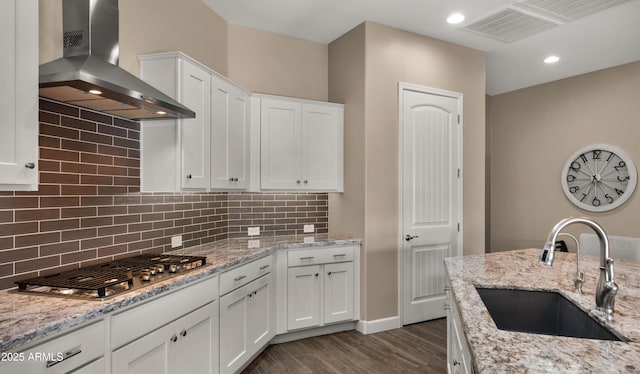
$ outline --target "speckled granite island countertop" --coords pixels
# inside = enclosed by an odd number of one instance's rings
[[[64,330],[91,320],[96,320],[109,313],[122,309],[135,303],[166,292],[230,268],[270,254],[277,250],[304,247],[319,247],[349,245],[360,245],[360,240],[329,237],[326,233],[317,235],[261,237],[237,239],[229,239],[173,251],[172,254],[206,256],[208,265],[188,273],[101,301],[21,294],[7,290],[0,291],[0,352],[7,352],[38,339],[58,333]],[[309,242],[312,237],[314,242]]]
[[[615,320],[609,323],[600,311],[595,310],[594,294],[599,273],[599,257],[580,255],[580,267],[585,276],[582,296],[573,291],[573,280],[576,269],[576,254],[556,252],[554,264],[549,267],[538,263],[541,249],[527,249],[481,255],[445,259],[445,265],[451,284],[452,295],[459,308],[462,325],[476,373],[640,373],[640,263],[615,259],[615,281],[619,287],[615,307]],[[484,287],[558,291],[602,323],[627,338],[630,342],[621,342],[542,335],[498,330],[475,288],[476,285]]]

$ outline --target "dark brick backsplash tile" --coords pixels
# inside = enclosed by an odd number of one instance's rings
[[[40,221],[40,231],[43,232],[53,231],[70,230],[76,229],[80,228],[80,219],[64,219],[62,220]]]
[[[69,253],[61,255],[61,263],[62,265],[79,262],[87,260],[95,259],[97,254],[96,248],[91,250],[80,251],[73,253]]]
[[[95,122],[93,122],[73,117],[61,116],[60,123],[62,126],[74,128],[81,130],[93,132],[97,131],[97,126]]]
[[[39,197],[0,197],[0,209],[8,209],[31,208],[37,208],[39,203]]]
[[[80,241],[74,241],[72,242],[67,242],[48,245],[42,245],[40,248],[40,256],[49,256],[76,251],[78,251],[80,247]]]
[[[97,153],[97,146],[96,144],[84,141],[78,141],[62,139],[61,144],[62,149],[79,151],[83,152],[92,153]]]
[[[44,123],[40,123],[39,130],[40,134],[56,137],[70,139],[79,139],[79,131],[72,129]]]
[[[61,139],[57,138],[40,135],[39,138],[39,144],[42,150],[43,147],[48,148],[53,148],[55,149],[60,148],[61,143]]]
[[[70,240],[85,239],[92,238],[97,236],[97,228],[90,228],[88,229],[83,229],[66,231],[62,232],[62,240],[65,241]]]
[[[184,247],[221,240],[230,237],[246,237],[247,226],[260,226],[262,237],[301,233],[303,221],[315,224],[317,232],[327,232],[328,213],[327,194],[303,193],[196,193],[140,193],[139,123],[88,111],[82,110],[82,119],[77,118],[81,111],[74,107],[46,101],[40,113],[42,133],[40,143],[42,181],[39,192],[0,192],[0,269],[12,269],[0,273],[0,288],[10,287],[15,278],[86,266],[148,251],[154,253],[171,250],[170,237],[182,234]]]
[[[48,257],[42,257],[35,259],[24,261],[19,261],[15,263],[15,268],[16,274],[23,273],[30,271],[39,270],[49,268],[60,265],[60,256],[52,256]]]
[[[77,107],[67,105],[57,102],[44,99],[39,99],[39,110],[49,111],[50,112],[72,116],[78,117],[81,110]]]
[[[61,195],[97,195],[97,187],[95,186],[79,185],[75,186],[71,185],[62,185],[61,188]]]
[[[81,118],[97,122],[108,124],[113,124],[114,117],[104,114],[88,110],[82,109],[81,108],[80,115]]]

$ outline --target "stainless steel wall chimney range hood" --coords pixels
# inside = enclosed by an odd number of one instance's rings
[[[118,66],[119,50],[119,29],[118,0],[63,0],[63,57],[39,66],[39,96],[130,119],[195,118],[195,113],[176,101]]]

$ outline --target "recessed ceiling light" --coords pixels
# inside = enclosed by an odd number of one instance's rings
[[[458,24],[464,21],[465,20],[465,16],[463,14],[459,13],[453,13],[447,18],[447,22],[450,24]]]
[[[102,93],[102,91],[96,89],[92,89],[88,91],[91,94],[97,95],[101,95]]]
[[[168,114],[164,111],[157,111],[156,114],[161,115],[165,115]]]
[[[552,64],[557,62],[561,59],[557,56],[553,55],[544,59],[544,62],[547,64]]]

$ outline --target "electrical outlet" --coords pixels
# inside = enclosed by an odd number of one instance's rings
[[[171,247],[174,248],[182,246],[182,236],[180,235],[176,236],[173,236],[171,239]]]
[[[256,236],[260,235],[260,227],[248,227],[248,236]]]
[[[252,249],[259,248],[260,248],[260,240],[248,240],[248,248]]]
[[[314,225],[312,224],[305,224],[303,227],[303,232],[306,233],[314,233],[315,231]]]
[[[307,236],[306,238],[305,236],[303,240],[305,244],[312,243],[314,243],[314,237],[312,236]]]

